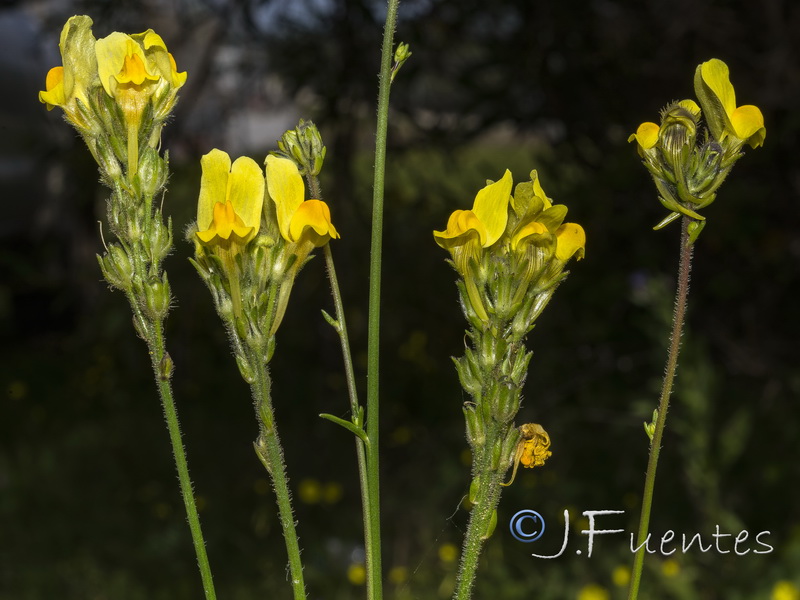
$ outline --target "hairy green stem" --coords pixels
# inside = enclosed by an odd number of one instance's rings
[[[167,364],[170,359],[166,354],[162,322],[150,322],[143,314],[135,297],[131,291],[128,296],[139,329],[144,332],[152,363],[172,447],[182,495],[203,585],[206,600],[216,600],[214,585],[197,510],[183,444],[177,412],[173,397],[170,380],[171,370]]]
[[[681,224],[682,228],[680,258],[678,273],[678,281],[673,318],[673,324],[667,362],[662,387],[655,430],[652,438],[644,488],[637,543],[638,550],[634,558],[628,600],[637,600],[645,554],[645,544],[649,536],[648,531],[653,498],[656,473],[672,387],[675,378],[688,297],[693,246],[689,244],[688,226],[693,221],[684,215]]]
[[[271,379],[263,359],[263,352],[251,352],[249,358],[251,364],[259,365],[255,370],[255,382],[251,385],[258,418],[262,424],[260,437],[255,446],[256,454],[270,475],[276,496],[281,524],[288,556],[294,600],[306,600],[306,595],[300,549],[295,523],[283,454],[275,423],[274,414],[271,402]]]
[[[485,445],[480,461],[472,476],[478,478],[478,488],[471,511],[463,547],[453,600],[470,600],[481,551],[493,516],[498,506],[502,489],[500,485],[503,479],[504,472],[499,472],[492,469],[492,451],[500,435],[500,426],[495,423],[487,429]]]

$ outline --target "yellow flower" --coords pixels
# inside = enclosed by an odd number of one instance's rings
[[[278,225],[281,235],[286,241],[296,243],[309,242],[317,247],[324,246],[331,238],[336,239],[340,237],[331,220],[329,206],[324,202],[316,199],[304,200],[305,192],[303,181],[296,164],[289,159],[269,155],[266,159],[266,180],[268,192],[276,207]]]
[[[63,66],[54,67],[47,73],[45,90],[39,92],[39,99],[51,111],[56,105],[63,109],[68,120],[78,127],[84,129],[88,128],[88,124],[82,115],[77,104],[79,100],[84,110],[89,108],[88,91],[93,84],[97,84],[98,72],[95,54],[95,39],[91,31],[92,21],[89,16],[72,16],[63,27],[59,43]]]
[[[407,581],[408,577],[408,569],[404,566],[393,566],[389,571],[387,578],[389,582],[395,585],[399,585]]]
[[[641,152],[653,148],[658,141],[660,127],[656,123],[650,122],[645,122],[638,127],[636,133],[629,135],[628,142],[636,141]]]
[[[444,543],[439,547],[438,552],[439,557],[442,562],[449,563],[455,562],[458,557],[459,553],[458,547],[451,543]]]
[[[198,203],[197,236],[202,243],[208,245],[228,245],[232,242],[243,246],[259,232],[265,185],[262,171],[256,162],[247,157],[240,157],[232,165],[228,153],[215,149],[201,158],[202,171],[201,188]]]
[[[477,193],[472,210],[457,210],[450,215],[446,230],[433,232],[436,243],[441,247],[447,249],[463,245],[475,239],[484,248],[491,246],[501,237],[505,230],[508,218],[508,207],[513,182],[511,172],[506,170],[504,176],[498,181],[484,187]]]
[[[590,584],[583,587],[579,592],[577,598],[579,600],[610,600],[610,593],[604,588],[596,584]]]
[[[631,577],[630,567],[624,565],[620,565],[615,567],[612,573],[612,580],[614,584],[618,587],[625,587],[629,584]]]
[[[573,223],[563,223],[556,231],[556,258],[565,262],[575,255],[579,261],[584,257],[585,251],[586,237],[583,229],[580,225]]]
[[[719,59],[712,59],[698,66],[695,76],[695,90],[704,110],[709,127],[714,137],[721,141],[729,135],[750,144],[753,148],[763,145],[766,134],[763,115],[758,107],[751,105],[736,106],[735,92],[729,78],[729,70],[727,65]]]
[[[159,88],[170,87],[168,93],[173,104],[175,94],[184,84],[187,78],[186,72],[178,73],[174,58],[168,51],[162,38],[150,28],[146,32],[131,35],[115,32],[96,42],[97,65],[101,83],[107,94],[116,99],[126,114],[141,111],[148,100]]]
[[[353,585],[360,586],[365,584],[366,578],[366,570],[363,564],[351,564],[348,568],[347,573],[347,577],[349,582]]]
[[[661,568],[662,572],[665,577],[675,577],[680,571],[680,566],[678,562],[674,559],[667,559],[662,563]]]
[[[800,589],[790,581],[783,580],[776,582],[773,588],[771,596],[771,600],[800,600]]]
[[[95,47],[97,66],[100,82],[107,94],[114,99],[121,109],[128,127],[128,175],[131,179],[138,169],[138,148],[139,128],[144,110],[150,100],[154,98],[154,118],[165,119],[176,102],[178,89],[186,82],[187,72],[178,73],[175,61],[160,36],[150,29],[145,32],[131,35],[115,32],[97,41]]]

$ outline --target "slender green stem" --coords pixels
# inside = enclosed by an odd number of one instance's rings
[[[478,490],[471,510],[460,563],[453,600],[469,600],[474,582],[480,555],[494,513],[498,506],[502,489],[500,485],[503,479],[504,473],[493,470],[491,466],[492,456],[492,449],[496,444],[501,431],[496,423],[488,428],[483,453],[473,475],[478,476]]]
[[[389,0],[383,38],[378,98],[372,214],[368,324],[368,350],[366,430],[370,442],[367,451],[367,469],[368,489],[370,502],[368,518],[372,548],[371,564],[368,573],[368,599],[373,600],[382,600],[382,585],[380,519],[379,452],[379,375],[380,307],[384,182],[388,125],[388,118],[393,40],[399,0]]]
[[[672,388],[676,372],[688,297],[693,246],[689,244],[688,227],[692,220],[684,215],[682,223],[681,248],[672,332],[654,434],[652,439],[643,495],[643,500],[637,542],[638,550],[635,554],[628,600],[637,600],[645,554],[645,544],[649,536],[648,531],[654,491],[656,473]]]
[[[351,420],[361,429],[364,425],[361,421],[361,409],[358,398],[348,332],[341,293],[330,244],[325,244],[324,252],[335,309],[336,318],[338,325],[337,332],[340,338],[351,411]],[[366,568],[369,573],[373,573],[375,551],[373,547],[373,530],[369,517],[380,512],[372,510],[372,505],[369,489],[369,479],[367,473],[367,460],[366,456],[369,445],[357,437],[355,441],[362,502],[362,513],[364,532],[366,563]],[[307,179],[312,197],[322,199],[318,177],[308,174]],[[375,582],[378,578],[370,577],[367,588],[368,598],[376,598]]]
[[[364,427],[360,420],[360,405],[358,401],[353,365],[341,294],[330,245],[325,245],[324,251],[336,313],[336,318],[339,325],[338,330],[341,344],[353,420],[358,420],[358,427]],[[372,509],[366,456],[371,444],[365,444],[360,438],[355,438],[362,502],[362,514],[363,518],[366,562],[366,568],[369,573],[380,573],[380,563],[377,571],[374,571],[374,558],[377,554],[374,549],[373,528],[369,518],[380,512]],[[380,586],[380,577],[370,577],[367,592],[370,599],[380,597],[380,588],[375,588],[376,580]],[[379,522],[377,528],[379,532]]]
[[[259,365],[255,370],[255,381],[251,386],[259,419],[262,424],[261,434],[255,446],[257,455],[271,477],[276,495],[280,519],[288,555],[294,600],[306,600],[306,594],[300,550],[283,455],[275,423],[274,414],[271,402],[271,380],[261,352],[254,352],[248,357],[252,365]]]

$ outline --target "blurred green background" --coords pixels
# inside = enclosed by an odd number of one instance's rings
[[[410,0],[402,4],[397,39],[410,43],[413,53],[392,90],[385,219],[382,346],[382,499],[387,599],[449,598],[467,514],[459,505],[470,480],[461,404],[465,400],[449,357],[463,352],[463,327],[452,272],[431,235],[455,208],[467,208],[487,178],[497,179],[508,166],[520,182],[536,167],[546,191],[588,232],[587,250],[528,338],[534,353],[519,422],[542,422],[552,437],[553,456],[542,470],[521,472],[501,500],[498,528],[482,558],[475,598],[611,600],[624,597],[630,531],[635,532],[648,449],[642,425],[655,407],[665,357],[678,251],[678,225],[652,232],[665,212],[627,136],[671,100],[692,96],[695,65],[714,56],[728,62],[739,103],[759,105],[766,117],[767,143],[741,160],[706,214],[710,222],[697,244],[687,333],[657,483],[651,531],[701,534],[750,532],[749,554],[692,551],[648,558],[642,599],[800,599],[800,433],[797,300],[800,251],[798,140],[800,5],[786,0],[648,0],[476,1]],[[156,28],[189,78],[163,139],[174,169],[164,207],[176,226],[176,253],[165,262],[176,298],[166,335],[176,365],[175,392],[219,598],[289,598],[285,554],[269,483],[250,446],[257,431],[248,390],[240,378],[207,292],[187,260],[191,250],[181,234],[193,217],[199,186],[199,157],[214,146],[261,161],[281,133],[302,117],[316,121],[329,148],[321,183],[342,239],[333,243],[359,375],[365,374],[367,277],[374,121],[383,3],[364,0],[231,0],[71,1],[3,2],[0,12],[2,218],[0,222],[0,386],[0,599],[196,599],[202,594],[168,442],[144,344],[135,337],[124,296],[107,291],[95,260],[106,197],[89,154],[56,110],[49,114],[35,97],[50,67],[59,64],[58,35],[68,16],[84,13],[95,19],[95,36]],[[313,260],[299,276],[272,363],[275,406],[294,493],[311,599],[361,599],[362,534],[354,448],[349,434],[316,416],[323,411],[346,417],[348,405],[337,338],[318,312],[332,307],[322,260]],[[542,541],[523,545],[507,532],[510,516],[527,507],[541,512],[549,526]],[[598,520],[598,528],[625,528],[626,534],[598,537],[588,558],[582,510],[625,510]],[[532,559],[530,553],[554,554],[562,544],[564,508],[570,509],[572,533],[568,550],[556,560]],[[754,536],[763,530],[774,551],[757,556]],[[733,550],[731,537],[720,539],[721,550]]]

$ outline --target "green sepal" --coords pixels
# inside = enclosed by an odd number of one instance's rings
[[[477,475],[472,481],[470,485],[468,496],[468,500],[471,505],[475,505],[477,502],[477,497],[479,492],[480,484],[480,475]]]
[[[676,212],[672,212],[655,226],[652,228],[655,230],[659,230],[663,228],[680,217],[680,214]]]
[[[692,221],[688,226],[688,235],[689,233],[688,245],[694,244],[697,239],[702,231],[705,227],[707,221]]]
[[[663,196],[659,196],[659,200],[666,209],[683,214],[699,221],[706,219],[701,215],[692,210],[687,208],[676,202],[665,198]]]
[[[174,363],[169,353],[166,351],[159,364],[158,373],[159,379],[162,381],[169,381],[174,370]]]
[[[493,510],[493,511],[485,533],[481,539],[486,540],[490,538],[494,532],[496,528],[498,518],[497,515],[497,509]]]
[[[242,355],[237,353],[235,357],[236,362],[242,377],[247,383],[252,385],[256,380],[251,366],[248,361],[246,357]]]

